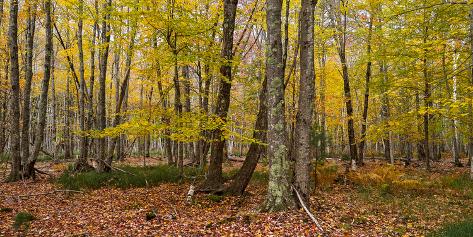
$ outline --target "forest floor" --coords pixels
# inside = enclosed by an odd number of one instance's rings
[[[175,235],[188,236],[316,236],[321,233],[303,210],[277,213],[261,213],[257,211],[265,200],[266,182],[260,180],[252,181],[246,194],[241,197],[232,197],[226,196],[219,198],[205,194],[196,194],[192,205],[186,204],[186,197],[191,182],[175,183],[166,183],[151,187],[125,189],[105,187],[93,190],[84,190],[80,193],[62,192],[53,192],[63,188],[53,179],[41,176],[39,180],[0,184],[0,236],[26,235],[31,236],[152,236]],[[427,172],[423,167],[405,168],[400,164],[393,166],[384,165],[384,161],[368,161],[367,165],[347,175],[343,175],[344,167],[338,162],[332,161],[318,168],[318,187],[311,197],[312,211],[320,222],[325,231],[326,236],[424,236],[446,223],[459,221],[473,216],[473,186],[466,178],[467,168],[455,168],[446,161],[434,163],[433,171]],[[34,218],[27,227],[14,228],[15,218],[19,212],[31,213]],[[65,165],[44,162],[39,165],[57,175]],[[224,167],[226,171],[238,168],[242,162],[227,162]],[[127,164],[141,165],[141,159],[128,159]],[[258,167],[259,172],[264,172],[264,167]],[[148,220],[151,212],[156,215]]]

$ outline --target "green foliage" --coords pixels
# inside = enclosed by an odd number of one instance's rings
[[[443,187],[446,187],[457,190],[464,190],[468,189],[473,190],[473,184],[467,175],[452,175],[448,176],[445,176],[441,177],[440,182]]]
[[[31,221],[35,220],[35,218],[31,213],[25,212],[19,212],[15,217],[13,226],[16,231],[22,227],[23,227],[26,229],[28,229]]]
[[[444,226],[444,227],[437,231],[427,236],[434,237],[471,237],[473,233],[473,219],[468,219],[457,223],[451,223]]]
[[[157,216],[156,212],[153,210],[151,211],[146,213],[146,220],[149,221],[156,218]]]
[[[267,171],[265,170],[263,171],[255,170],[252,175],[250,182],[252,182],[260,184],[267,183],[269,179],[269,175]],[[238,173],[239,169],[240,168],[236,168],[223,173],[223,176],[224,180],[229,180],[231,179]]]
[[[0,153],[0,164],[8,162],[10,158],[9,155],[8,155],[4,153]]]
[[[179,170],[177,167],[164,165],[159,166],[141,167],[134,167],[126,166],[120,168],[129,173],[115,171],[108,173],[98,173],[94,171],[74,174],[68,171],[65,172],[59,177],[58,182],[62,187],[73,190],[88,189],[97,189],[103,187],[109,187],[126,188],[139,187],[154,186],[163,183],[175,183],[181,181],[179,174]],[[184,173],[186,177],[196,176],[201,172],[195,168],[185,168]]]
[[[8,207],[1,207],[0,209],[0,213],[10,212],[14,210],[13,209]]]
[[[208,195],[207,198],[211,201],[219,203],[220,202],[223,200],[223,196],[216,195],[210,194],[212,195]]]

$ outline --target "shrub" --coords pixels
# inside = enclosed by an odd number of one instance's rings
[[[454,175],[444,176],[440,178],[440,184],[444,187],[445,187],[457,190],[473,189],[473,184],[470,179],[468,175],[463,174],[461,175],[458,174]]]
[[[326,164],[320,164],[316,166],[317,179],[316,181],[317,187],[326,188],[327,188],[333,184],[334,184],[338,176],[338,166],[334,164],[330,164],[324,163]]]
[[[399,168],[392,165],[385,165],[383,166],[377,167],[371,170],[362,170],[357,172],[353,172],[349,174],[349,179],[357,185],[369,188],[375,188],[379,190],[382,195],[389,194],[393,194],[405,192],[416,192],[414,193],[424,192],[428,190],[432,187],[431,183],[423,180],[419,177],[409,177],[405,172],[403,168]]]
[[[210,201],[217,202],[217,203],[222,201],[223,199],[223,197],[218,195],[211,195],[213,194],[207,196],[207,197]]]
[[[438,231],[434,232],[427,236],[434,237],[468,237],[472,236],[473,232],[473,219],[468,219],[458,223],[451,223],[446,225]]]
[[[35,218],[31,213],[25,212],[19,212],[15,217],[13,226],[16,231],[22,227],[23,227],[26,229],[28,229],[31,221],[35,220]]]
[[[60,185],[67,189],[79,190],[82,189],[97,189],[103,187],[111,187],[124,188],[139,187],[154,186],[163,183],[175,183],[181,181],[179,174],[179,170],[177,167],[164,165],[159,166],[139,167],[129,167],[131,166],[120,167],[128,173],[126,173],[119,171],[114,171],[107,173],[98,173],[94,171],[82,173],[76,173],[76,174],[66,171],[59,177],[58,182]],[[185,177],[194,176],[200,172],[195,168],[185,168],[184,171]]]

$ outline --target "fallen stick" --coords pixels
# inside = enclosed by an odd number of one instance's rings
[[[320,224],[315,217],[306,206],[301,197],[297,189],[292,185],[291,186],[291,187],[296,193],[298,199],[303,208],[308,215],[316,225],[319,230],[323,233],[324,233],[324,231]]]
[[[28,194],[20,195],[0,195],[6,198],[13,198],[20,199],[28,197],[42,196],[47,195],[63,192],[70,193],[83,193],[82,191],[76,190],[53,190],[53,191],[41,193]]]
[[[195,191],[195,187],[194,185],[190,185],[189,192],[188,190],[187,197],[187,201],[186,199],[188,205],[192,204],[192,199]]]

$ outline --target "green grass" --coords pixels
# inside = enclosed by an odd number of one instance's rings
[[[15,221],[13,225],[14,229],[18,230],[19,229],[23,226],[27,230],[31,221],[35,220],[35,218],[31,213],[25,212],[19,212],[15,217]]]
[[[178,168],[173,166],[161,165],[160,166],[138,167],[125,166],[120,168],[128,172],[126,173],[119,171],[115,171],[107,173],[98,173],[94,171],[82,173],[77,173],[75,174],[69,171],[64,172],[58,179],[57,181],[63,188],[75,190],[88,189],[98,189],[102,187],[130,188],[135,187],[139,187],[154,186],[163,183],[176,183],[181,181]],[[195,168],[185,168],[184,171],[185,177],[196,176],[200,174],[199,170]]]
[[[441,178],[441,183],[445,186],[456,190],[460,190],[473,189],[473,183],[469,177],[468,175],[461,175],[459,176],[445,176]]]
[[[427,236],[434,237],[472,237],[473,235],[473,219],[468,219],[461,222],[448,224],[439,230]]]

